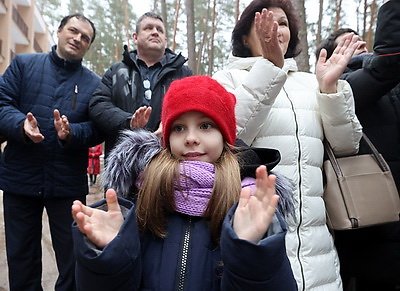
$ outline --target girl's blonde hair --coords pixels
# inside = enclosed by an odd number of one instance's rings
[[[180,181],[179,165],[181,161],[175,158],[171,153],[169,148],[165,148],[152,159],[144,172],[143,179],[138,195],[136,207],[136,211],[139,227],[141,231],[150,231],[156,236],[162,238],[166,237],[167,215],[175,211],[174,184]],[[230,150],[230,146],[226,145],[220,158],[214,163],[215,169],[215,180],[210,200],[204,214],[203,218],[207,220],[209,224],[212,238],[215,242],[219,242],[222,224],[225,217],[228,211],[239,199],[241,188],[240,168],[238,160],[234,153]]]

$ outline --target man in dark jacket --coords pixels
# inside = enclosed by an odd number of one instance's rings
[[[374,54],[369,54],[365,47],[359,47],[341,78],[350,82],[354,95],[356,112],[365,133],[371,140],[390,166],[398,190],[400,191],[400,0],[390,0],[381,7],[378,16],[374,45]],[[399,290],[400,286],[400,222],[356,230],[335,232],[335,243],[338,251],[344,284],[351,277],[355,278],[356,291],[382,290],[389,291]],[[340,29],[332,34],[320,47],[327,49],[328,55],[334,50],[341,37],[348,33],[356,33],[351,29]],[[359,151],[363,151],[362,144]],[[346,284],[344,290],[348,290]]]
[[[48,216],[53,247],[56,257],[59,274],[54,290],[75,290],[75,263],[71,233],[71,206],[73,201],[77,199],[84,202],[88,193],[87,166],[88,148],[102,141],[88,114],[88,104],[93,92],[100,82],[100,78],[82,65],[82,59],[95,38],[95,28],[92,22],[81,14],[73,14],[63,18],[57,31],[58,43],[50,53],[17,55],[0,79],[0,128],[7,140],[7,145],[0,161],[0,187],[3,191],[4,217],[10,290],[41,290],[42,263],[41,259],[42,215],[45,207]]]
[[[137,49],[129,52],[127,46],[124,47],[123,60],[112,65],[104,75],[100,84],[95,91],[91,100],[89,109],[91,118],[106,134],[105,151],[106,157],[116,142],[120,131],[124,129],[131,129],[144,126],[153,132],[158,129],[160,122],[162,99],[170,84],[173,80],[192,75],[191,69],[184,65],[187,60],[180,54],[176,54],[166,47],[167,43],[163,21],[159,15],[148,11],[138,19],[133,37]],[[137,120],[134,113],[138,110],[145,113],[145,121]]]

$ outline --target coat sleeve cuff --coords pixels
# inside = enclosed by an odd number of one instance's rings
[[[274,218],[264,238],[257,243],[252,242],[238,238],[238,237],[233,229],[232,222],[235,206],[228,214],[224,222],[221,239],[221,253],[224,264],[224,268],[230,272],[235,274],[240,277],[249,279],[250,278],[255,281],[264,281],[269,280],[276,275],[282,264],[286,264],[288,260],[286,255],[285,242],[286,227],[282,218],[277,214]]]
[[[140,246],[138,230],[136,220],[135,209],[129,201],[119,198],[120,205],[123,212],[125,220],[117,236],[107,245],[101,250],[89,241],[79,230],[75,222],[73,225],[73,237],[75,253],[78,265],[82,265],[87,270],[91,272],[106,275],[117,273],[125,269],[134,262],[140,261]],[[106,209],[105,200],[102,200],[90,206],[94,208]]]

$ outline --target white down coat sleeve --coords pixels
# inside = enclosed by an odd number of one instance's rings
[[[235,69],[220,71],[214,74],[213,78],[215,79],[229,91],[235,95],[237,99],[236,108],[235,107],[237,122],[237,133],[240,138],[250,146],[258,134],[271,108],[271,107],[286,81],[287,75],[283,70],[275,66],[269,61],[263,58],[259,58],[249,71],[240,69]]]
[[[317,91],[317,98],[323,126],[325,138],[329,141],[334,151],[336,156],[340,157],[357,153],[359,148],[359,144],[362,134],[362,127],[355,113],[355,107],[353,95],[350,85],[345,81],[339,79],[337,87],[337,93],[333,94],[323,94]]]

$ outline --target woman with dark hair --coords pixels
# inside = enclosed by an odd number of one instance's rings
[[[300,53],[300,49],[298,47],[300,41],[298,35],[299,29],[296,17],[290,1],[283,0],[272,0],[270,1],[252,1],[242,14],[232,33],[232,55],[239,57],[252,57],[253,55],[250,48],[243,40],[243,36],[249,34],[253,23],[254,17],[256,12],[261,12],[262,8],[267,8],[264,6],[267,2],[269,7],[278,7],[285,11],[287,20],[290,24],[289,30],[291,36],[288,48],[285,54],[285,58],[291,58],[296,56]]]
[[[289,0],[253,0],[244,11],[234,29],[232,36],[233,51],[226,69],[217,73],[213,76],[229,91],[237,96],[237,104],[235,108],[238,136],[249,145],[257,147],[268,147],[278,149],[282,155],[282,159],[275,170],[291,179],[295,186],[296,214],[294,219],[288,221],[289,227],[286,239],[286,248],[299,290],[343,290],[339,270],[339,262],[332,237],[326,225],[325,209],[322,197],[323,185],[322,167],[324,151],[322,142],[325,138],[330,142],[337,156],[357,153],[362,132],[361,126],[355,114],[353,96],[348,82],[339,79],[358,44],[358,37],[351,34],[342,39],[328,60],[326,49],[322,51],[316,67],[316,75],[298,71],[294,58],[299,52],[298,27],[295,12]]]

